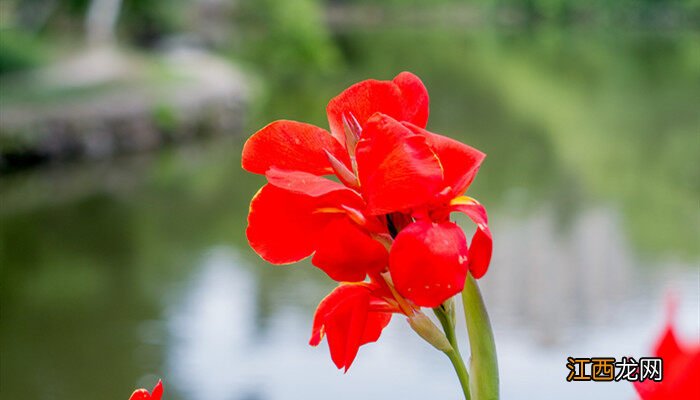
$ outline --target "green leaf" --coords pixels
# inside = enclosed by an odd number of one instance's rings
[[[477,282],[470,274],[467,279],[462,294],[462,298],[471,351],[470,370],[470,380],[472,400],[497,400],[499,396],[499,382],[497,358],[494,339],[489,318]]]

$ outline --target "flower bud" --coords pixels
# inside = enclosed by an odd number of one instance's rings
[[[426,315],[419,311],[407,318],[408,321],[412,329],[421,337],[426,341],[439,350],[444,352],[448,352],[453,350],[446,336]]]

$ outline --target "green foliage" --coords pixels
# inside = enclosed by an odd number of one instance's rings
[[[156,43],[158,39],[182,29],[185,23],[183,12],[185,3],[181,0],[124,0],[120,16],[120,29],[129,42],[141,45],[149,46]]]
[[[42,3],[38,0],[18,2],[12,7],[7,7],[5,19],[9,19],[17,29],[38,34],[40,38],[46,39],[57,36],[72,41],[82,37],[85,32],[85,19],[91,5],[91,0],[57,0],[53,2]],[[121,0],[118,19],[118,30],[128,43],[147,46],[154,44],[159,38],[185,28],[184,13],[188,10],[186,0]],[[39,14],[38,18],[32,14]]]
[[[178,123],[178,116],[176,110],[170,104],[166,103],[157,104],[151,112],[153,120],[159,130],[163,131],[167,134],[171,134],[177,129]]]
[[[353,5],[378,7],[395,13],[420,7],[430,13],[433,7],[442,7],[468,9],[494,22],[507,24],[541,22],[556,24],[583,23],[592,23],[596,25],[604,25],[635,24],[642,25],[662,23],[670,17],[674,20],[688,20],[691,26],[700,20],[700,0],[618,0],[614,1],[602,0],[378,0],[345,0],[341,1],[327,0],[328,4],[338,3],[347,6]]]
[[[40,40],[33,36],[25,32],[15,29],[4,28],[0,30],[0,76],[10,72],[14,72],[34,67],[41,63],[44,59],[44,53],[45,49]]]
[[[245,0],[241,5],[240,34],[246,38],[241,48],[246,57],[282,79],[294,79],[308,71],[327,72],[337,65],[337,53],[328,30],[324,23],[322,9],[318,0]]]

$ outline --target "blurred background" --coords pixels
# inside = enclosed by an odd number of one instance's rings
[[[700,329],[700,8],[699,0],[526,0],[410,0],[0,0],[0,395],[6,399],[126,400],[135,386],[151,387],[159,376],[166,382],[166,400],[395,399],[459,399],[460,389],[447,358],[423,342],[396,316],[378,343],[363,347],[347,375],[334,369],[325,342],[318,349],[307,346],[313,310],[334,284],[307,262],[287,267],[268,266],[249,249],[244,234],[249,200],[265,179],[242,172],[239,155],[245,138],[273,119],[295,119],[326,127],[325,104],[351,83],[368,78],[389,79],[406,69],[422,77],[431,95],[430,130],[458,138],[489,154],[470,192],[489,209],[496,250],[489,274],[481,281],[497,339],[503,399],[634,399],[629,382],[566,382],[566,357],[646,356],[665,321],[665,298],[670,294],[680,299],[676,322],[682,339],[697,342]]]

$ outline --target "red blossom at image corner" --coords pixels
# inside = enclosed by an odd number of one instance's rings
[[[675,301],[671,300],[669,304],[669,310],[666,325],[655,346],[653,356],[663,358],[663,373],[661,382],[649,380],[641,382],[634,382],[634,386],[641,400],[669,400],[673,399],[684,400],[691,400],[700,399],[700,343],[683,343],[678,341],[673,324],[673,316],[675,312]]]
[[[272,264],[291,264],[312,255],[312,263],[341,284],[320,303],[315,316],[310,344],[316,345],[327,336],[332,359],[338,368],[349,368],[362,344],[376,341],[394,312],[413,318],[424,307],[435,308],[462,291],[469,273],[477,280],[486,273],[491,258],[492,242],[485,208],[475,200],[463,195],[475,177],[485,154],[467,145],[425,130],[429,113],[429,96],[419,77],[404,71],[391,81],[366,80],[353,85],[331,100],[326,108],[330,131],[306,123],[284,120],[272,122],[251,136],[243,148],[242,167],[249,172],[265,175],[268,181],[251,200],[246,233],[249,243],[256,253]],[[465,213],[478,227],[469,245],[461,228],[449,220],[452,212]]]
[[[159,380],[150,394],[146,389],[139,389],[133,392],[129,400],[161,400],[163,392],[163,386],[161,380]]]

